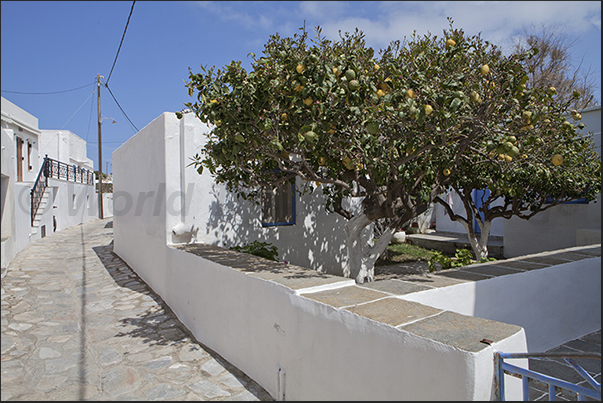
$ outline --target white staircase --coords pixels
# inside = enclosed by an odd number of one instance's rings
[[[31,235],[34,235],[38,233],[38,229],[40,225],[41,219],[44,212],[48,203],[51,187],[46,187],[42,196],[41,201],[38,208],[34,218],[31,230]]]

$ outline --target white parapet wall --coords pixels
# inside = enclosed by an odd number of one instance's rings
[[[295,290],[270,280],[251,276],[246,273],[178,249],[167,248],[167,260],[164,299],[196,338],[217,352],[260,384],[275,398],[289,400],[490,400],[493,396],[493,351],[526,351],[525,334],[521,327],[515,334],[477,352],[467,351],[352,313],[305,297],[307,290]],[[519,387],[508,378],[507,396],[518,398]],[[349,284],[343,277],[340,286]]]
[[[463,314],[522,326],[526,332],[529,353],[542,352],[584,335],[601,329],[601,256],[593,257],[507,275],[403,295],[403,299]],[[525,256],[526,259],[544,259],[564,253],[579,252],[589,247],[574,247],[556,251],[552,253],[542,253]],[[501,265],[505,261],[482,264],[482,266]],[[472,265],[467,267],[475,270],[479,265]]]
[[[183,149],[178,137],[184,132],[193,130],[166,113],[156,119],[113,153],[114,185],[114,250],[170,307],[198,340],[213,349],[260,384],[276,399],[297,400],[490,400],[493,396],[494,351],[527,352],[526,335],[521,327],[508,325],[506,334],[490,346],[478,343],[480,335],[474,334],[480,348],[468,350],[405,330],[403,326],[393,326],[311,298],[314,289],[293,289],[268,278],[254,276],[225,264],[218,263],[177,248],[172,244],[180,223],[186,223],[186,217],[178,214],[188,202],[183,191],[187,183],[181,169],[186,159],[177,157]],[[507,389],[507,397],[518,399],[520,388],[510,380]],[[332,287],[350,286],[354,280],[338,278]],[[200,180],[198,186],[207,185],[206,192],[213,191],[210,185]],[[197,202],[190,203],[198,209],[204,208]],[[197,221],[198,231],[206,231]],[[287,242],[295,242],[293,235]]]

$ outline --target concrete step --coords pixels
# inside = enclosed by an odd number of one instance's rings
[[[443,253],[453,255],[457,249],[465,249],[472,250],[467,234],[458,233],[442,232],[437,232],[422,234],[407,234],[406,237],[411,244],[425,248],[439,251]],[[489,257],[493,257],[499,259],[504,258],[503,243],[503,237],[491,235],[488,240],[488,247]]]
[[[32,228],[36,228],[38,228],[41,220],[41,217],[46,208],[48,204],[50,188],[48,186],[44,191],[43,195],[40,202],[39,206],[33,221]],[[37,229],[34,233],[34,230],[32,229],[32,234],[37,234]]]

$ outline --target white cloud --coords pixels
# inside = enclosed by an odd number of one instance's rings
[[[299,13],[303,16],[313,18],[319,18],[332,19],[337,18],[345,13],[345,11],[348,7],[347,2],[339,1],[301,1],[299,4]]]
[[[375,2],[370,13],[361,12],[364,15],[354,15],[354,9],[362,8],[353,2],[345,4],[346,8],[337,12],[342,16],[337,18],[332,15],[321,17],[317,10],[319,5],[314,4],[300,7],[300,13],[305,9],[309,10],[311,16],[316,16],[325,33],[334,39],[338,37],[338,31],[352,31],[357,27],[365,33],[367,41],[371,46],[381,47],[396,39],[401,39],[405,36],[410,36],[415,29],[419,35],[429,32],[435,35],[442,36],[442,30],[448,28],[447,17],[452,17],[455,28],[463,28],[467,34],[473,35],[481,32],[484,38],[503,46],[511,44],[514,35],[533,24],[537,29],[542,24],[558,26],[564,32],[571,35],[579,35],[591,30],[600,30],[601,3],[597,1],[573,2],[549,1],[501,1],[497,2],[483,1],[470,2],[458,1],[442,1],[422,2],[398,1],[396,2]]]
[[[264,7],[249,7],[249,2],[229,2],[201,1],[195,3],[201,8],[210,13],[212,18],[217,18],[226,23],[235,25],[246,29],[261,30],[269,30],[274,28],[273,18],[269,15],[271,11]]]

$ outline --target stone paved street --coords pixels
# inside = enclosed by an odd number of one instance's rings
[[[112,221],[99,219],[55,233],[34,242],[18,254],[2,272],[1,325],[1,400],[274,400],[263,388],[215,352],[195,340],[166,304],[113,251]],[[312,299],[331,298],[329,303],[334,306],[351,304],[345,298],[377,294],[379,289],[400,294],[416,291],[419,285],[411,283],[393,288],[390,277],[402,274],[389,270],[381,282],[314,293]],[[540,360],[530,360],[530,369],[571,382],[585,383],[564,360],[547,358]],[[248,268],[254,275],[285,283],[292,287],[307,287],[306,281],[334,281],[320,276],[279,276],[276,271],[252,271],[259,265],[247,254]],[[549,350],[556,353],[601,352],[601,330]],[[579,359],[579,363],[600,383],[601,377],[601,362]],[[530,382],[529,400],[548,400],[547,389]],[[189,249],[212,254],[212,247],[189,244]],[[403,273],[413,278],[422,267],[407,267]],[[453,280],[443,276],[440,286],[447,286]],[[569,397],[559,392],[557,399],[565,400]],[[223,250],[213,258],[219,260]],[[392,302],[391,298],[379,302]]]
[[[111,219],[97,220],[70,228],[36,241],[19,253],[2,274],[1,367],[1,400],[273,400],[265,390],[243,373],[210,349],[197,342],[169,308],[112,250],[113,231]]]
[[[543,358],[541,359],[530,359],[529,366],[531,370],[569,382],[578,384],[586,388],[591,389],[586,380],[582,377],[562,358]],[[575,340],[570,341],[547,351],[546,353],[566,354],[585,353],[601,353],[601,330],[599,330]],[[601,382],[601,360],[592,359],[579,358],[575,361],[599,383]],[[549,401],[549,397],[548,388],[530,380],[529,399],[533,401]],[[558,391],[554,400],[576,400],[576,395],[565,391]],[[591,401],[595,399],[587,398]]]

